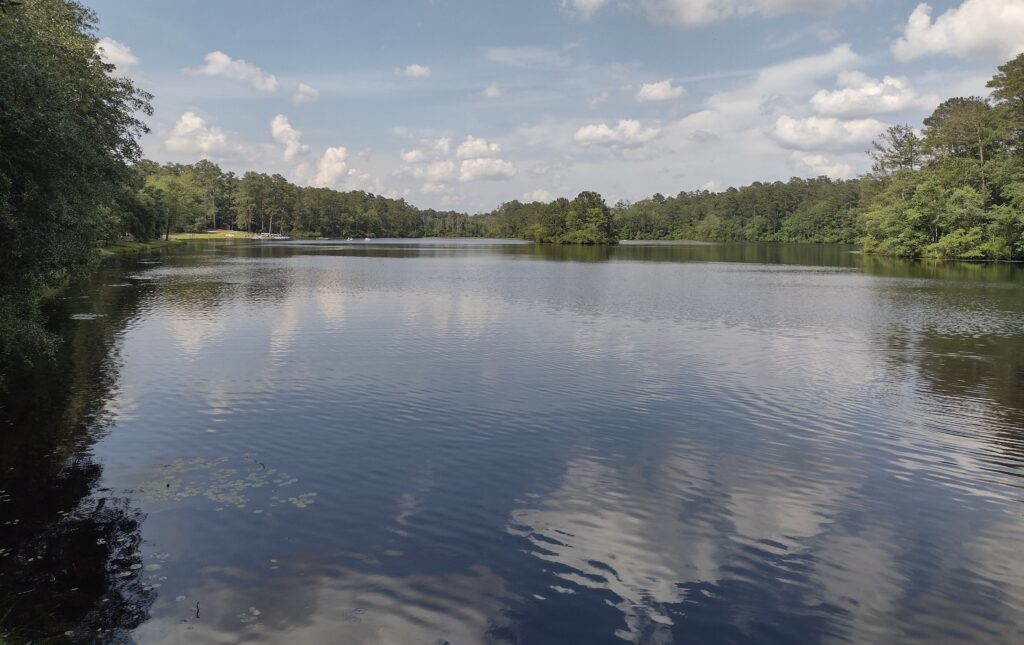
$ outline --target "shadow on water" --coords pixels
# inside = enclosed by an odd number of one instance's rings
[[[124,259],[115,266],[104,266],[82,289],[72,288],[67,296],[51,303],[54,330],[65,340],[51,362],[40,358],[34,370],[9,375],[7,391],[0,394],[0,635],[8,642],[114,642],[144,621],[157,593],[144,579],[140,527],[146,516],[128,500],[98,488],[103,469],[90,455],[91,446],[105,430],[103,407],[116,383],[118,338],[146,289],[101,286],[120,277]]]

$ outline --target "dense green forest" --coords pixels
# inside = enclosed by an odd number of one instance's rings
[[[249,232],[276,232],[298,237],[426,237],[508,237],[567,243],[607,243],[616,241],[612,212],[598,193],[583,192],[575,200],[558,199],[548,204],[510,202],[491,214],[472,216],[463,213],[417,208],[400,199],[392,199],[360,191],[341,192],[326,188],[295,186],[282,176],[250,172],[238,177],[205,160],[190,165],[172,164],[161,165],[145,160],[133,166],[142,177],[142,184],[125,232],[142,238],[174,232],[200,232],[220,227]]]
[[[47,346],[49,338],[39,323],[38,299],[95,259],[100,241],[118,236],[131,227],[124,213],[132,213],[142,181],[133,165],[140,155],[138,137],[147,129],[140,117],[150,113],[149,96],[127,79],[116,77],[95,52],[94,14],[77,3],[54,0],[0,0],[0,230],[0,361],[14,352],[31,355]]]
[[[559,243],[613,243],[620,239],[686,239],[861,243],[866,252],[895,256],[998,260],[1024,259],[1024,54],[1004,64],[990,81],[991,97],[951,98],[937,107],[920,128],[898,124],[880,134],[871,151],[872,170],[856,180],[837,181],[822,177],[751,185],[719,192],[683,192],[609,207],[597,192],[583,192],[574,199],[559,198],[549,203],[511,201],[483,215],[415,208],[406,202],[364,192],[295,186],[280,175],[247,172],[238,176],[205,159],[189,165],[161,164],[142,159],[138,139],[146,131],[151,97],[96,54],[95,14],[71,0],[0,0],[0,237],[0,362],[16,351],[29,354],[45,349],[50,339],[39,322],[39,299],[97,260],[100,246],[127,239],[146,240],[174,233],[222,228],[285,233],[297,237],[396,237],[451,236],[509,237]]]
[[[391,199],[361,191],[341,192],[332,189],[296,186],[280,175],[247,172],[239,178],[232,172],[225,173],[217,165],[205,160],[190,165],[174,164],[160,165],[145,159],[134,166],[141,177],[140,199],[135,202],[136,212],[129,219],[136,227],[128,232],[141,238],[178,232],[199,232],[222,227],[241,231],[286,233],[296,237],[344,237],[353,236],[396,237],[457,236],[479,233],[469,230],[470,218],[466,214],[418,209],[403,200]]]

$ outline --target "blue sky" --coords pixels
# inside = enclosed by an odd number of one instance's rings
[[[934,0],[927,4],[897,0],[377,0],[373,2],[86,0],[100,18],[98,34],[106,57],[155,96],[151,130],[143,142],[148,158],[189,163],[205,156],[228,170],[278,172],[301,184],[367,190],[431,207],[485,212],[508,200],[548,199],[596,189],[610,201],[802,176],[852,177],[867,168],[865,149],[887,123],[919,123],[941,99],[956,95],[981,95],[996,66],[1024,50],[1024,0]]]

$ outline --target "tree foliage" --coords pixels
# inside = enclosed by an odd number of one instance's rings
[[[150,113],[149,95],[137,89],[129,79],[117,76],[114,67],[103,62],[95,51],[94,14],[79,3],[66,0],[26,0],[4,3],[0,16],[0,244],[0,361],[20,347],[39,347],[46,339],[36,320],[36,303],[41,292],[63,280],[94,259],[99,241],[133,227],[129,221],[136,197],[133,189],[138,179],[130,165],[139,155],[138,136],[147,129],[138,115]]]
[[[870,204],[864,218],[864,249],[870,252],[909,257],[929,257],[975,260],[1024,259],[1024,152],[1020,135],[1024,121],[1024,54],[999,67],[999,71],[987,85],[994,90],[991,97],[948,98],[924,121],[923,138],[926,155],[922,167],[881,177],[880,191]]]

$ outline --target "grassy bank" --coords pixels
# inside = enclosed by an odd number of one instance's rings
[[[217,230],[213,231],[193,232],[171,234],[170,238],[173,240],[183,241],[196,240],[208,240],[247,239],[251,236],[245,231],[224,230]]]
[[[185,241],[196,240],[246,240],[252,238],[251,234],[245,231],[230,230],[224,229],[220,230],[196,232],[177,233],[170,236],[172,240],[181,240]],[[312,231],[291,230],[287,234],[293,239],[316,239],[322,235],[318,232]]]
[[[169,240],[156,240],[144,242],[126,241],[117,242],[101,247],[100,252],[103,257],[118,255],[149,252],[182,244],[184,243],[176,239]]]

